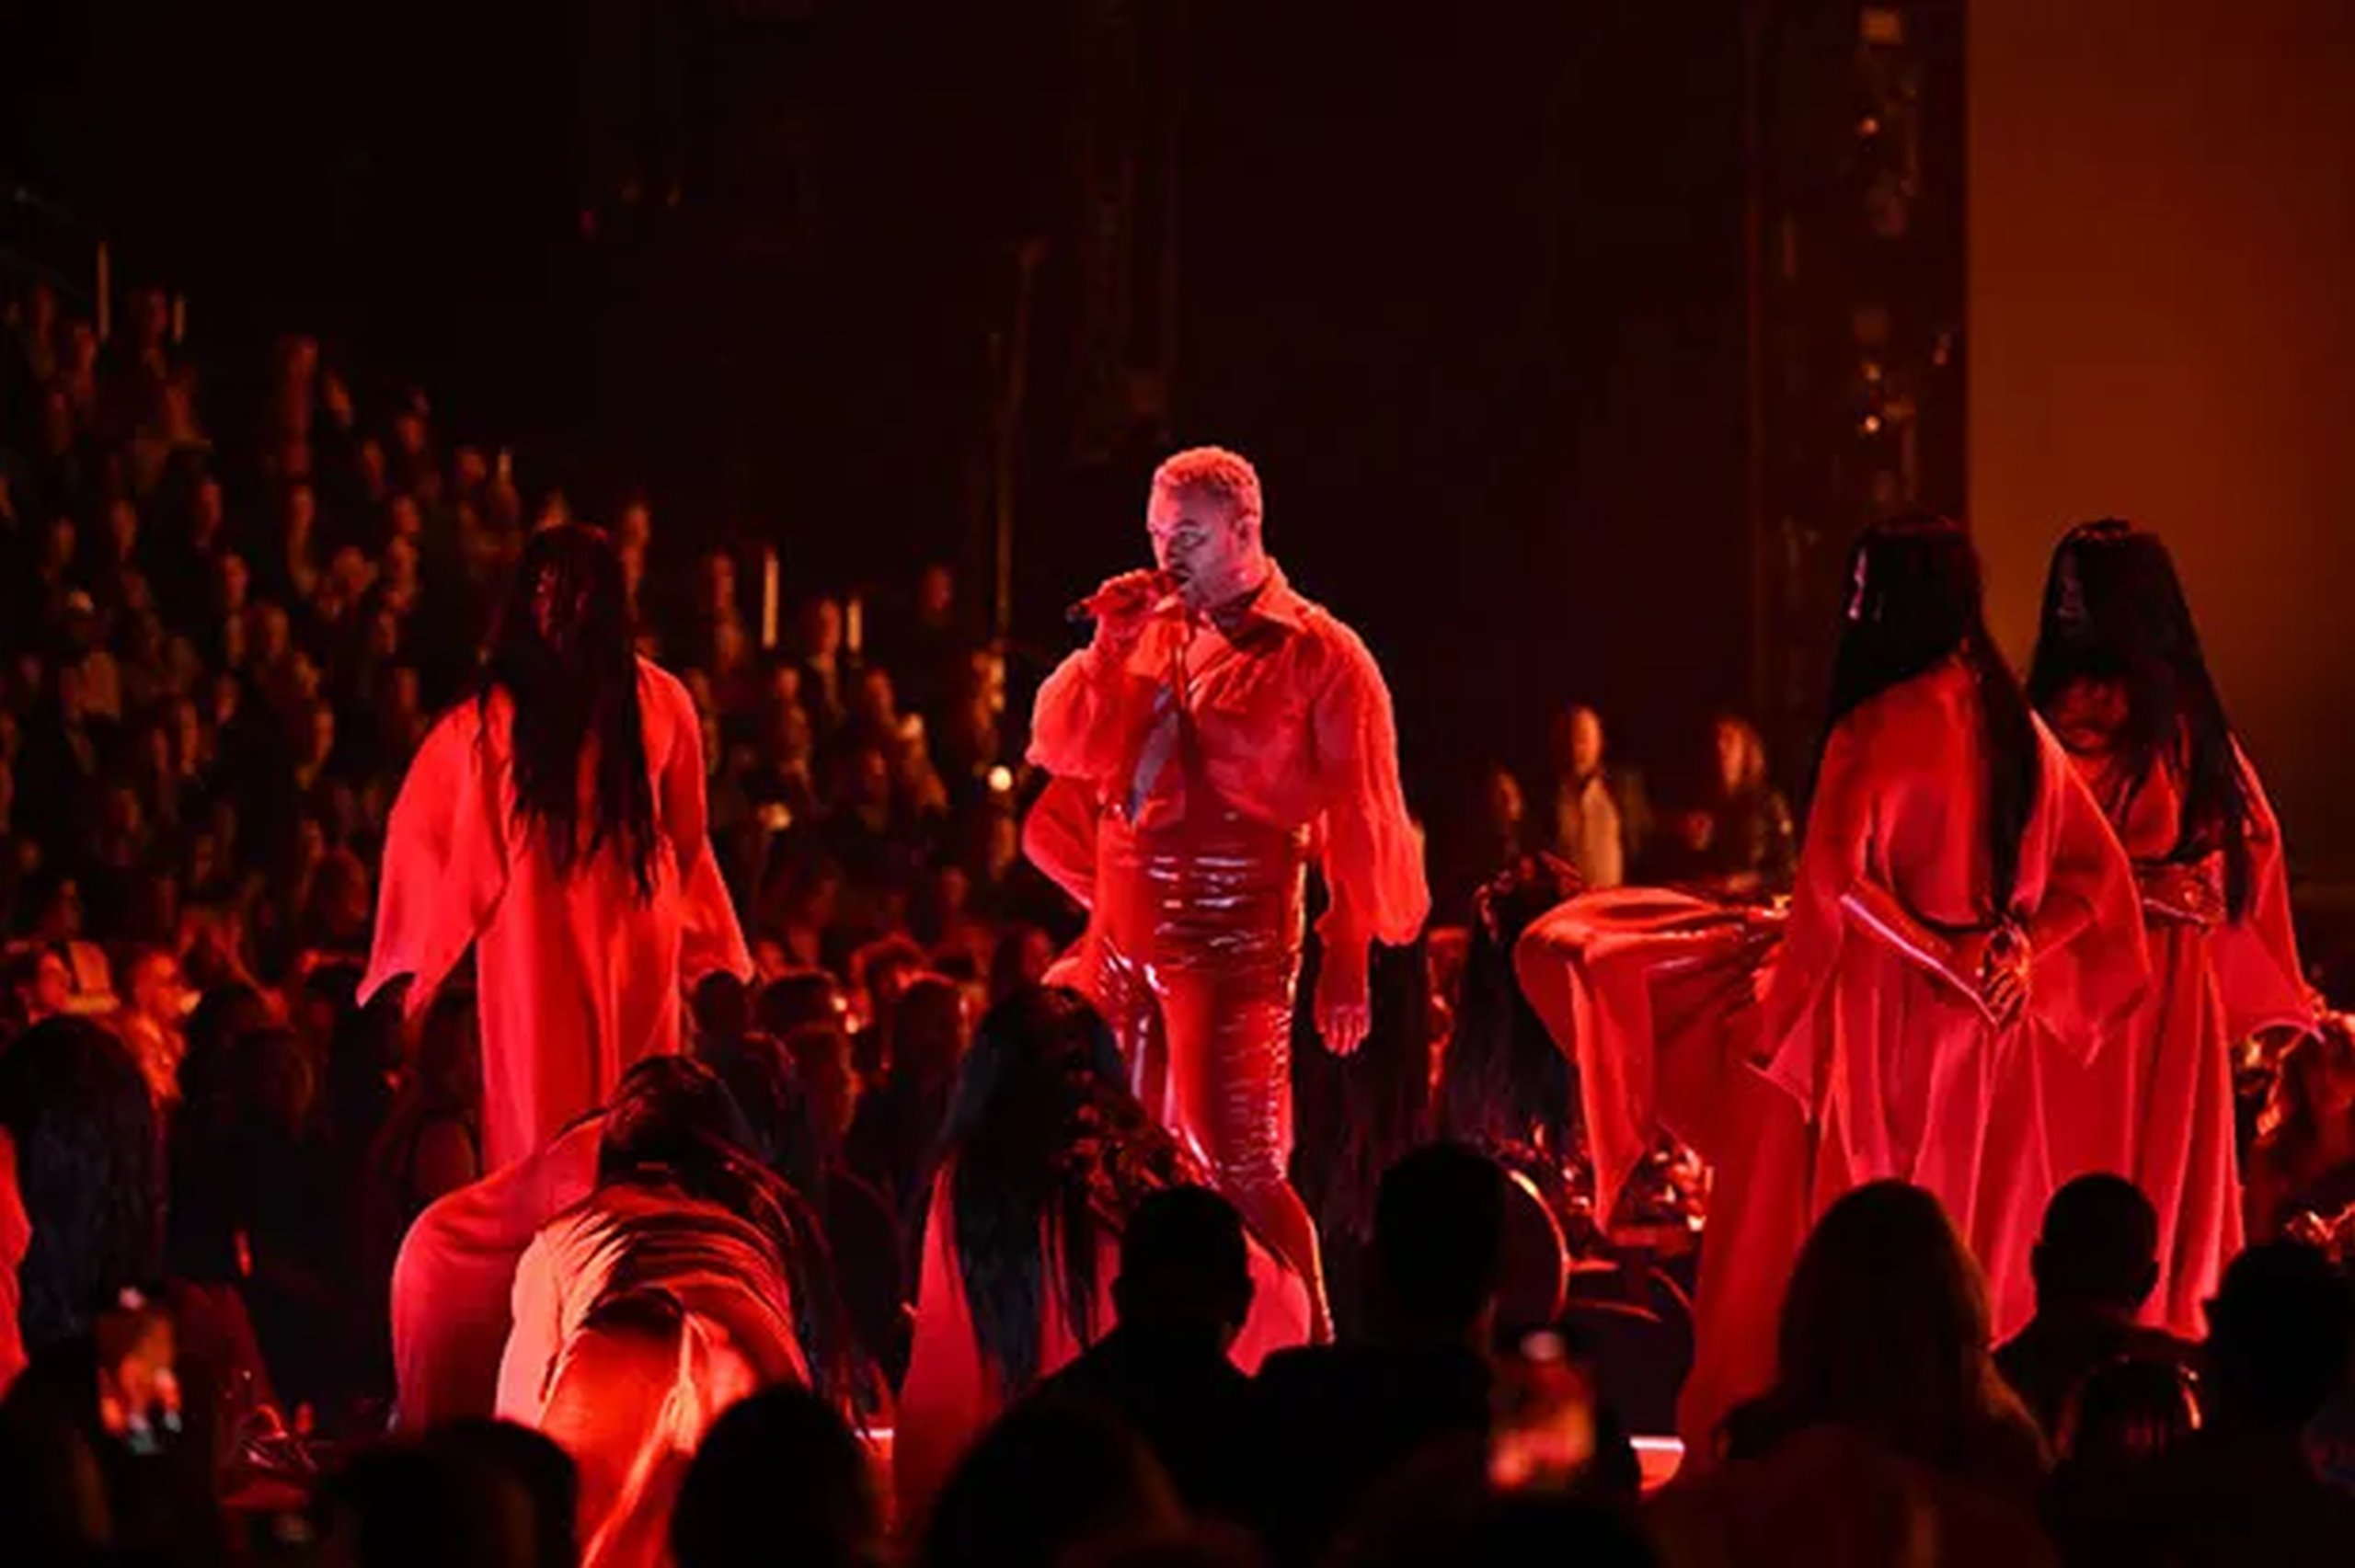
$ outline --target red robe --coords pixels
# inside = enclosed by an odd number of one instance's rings
[[[641,900],[620,848],[609,844],[570,877],[559,876],[538,828],[518,819],[511,764],[511,703],[501,692],[486,705],[467,701],[437,721],[411,764],[388,824],[377,925],[361,1001],[402,974],[413,979],[405,1011],[419,1016],[471,944],[477,945],[478,996],[485,1084],[485,1164],[493,1170],[528,1155],[608,1097],[621,1075],[637,1059],[679,1049],[684,987],[716,968],[750,978],[751,959],[708,842],[700,724],[687,691],[675,678],[640,659],[639,697],[659,840],[653,897]]]
[[[892,1449],[894,1505],[902,1520],[919,1520],[963,1454],[1007,1402],[994,1368],[985,1363],[976,1338],[954,1242],[949,1168],[943,1168],[927,1204],[913,1340],[909,1368],[901,1392]],[[1249,1253],[1255,1291],[1248,1319],[1230,1354],[1240,1369],[1254,1374],[1268,1355],[1308,1343],[1311,1320],[1309,1298],[1301,1276],[1286,1267],[1254,1238]],[[1037,1378],[1040,1381],[1074,1359],[1087,1345],[1056,1288],[1043,1292]],[[1110,1288],[1118,1272],[1118,1230],[1103,1226],[1097,1230],[1092,1330],[1099,1336],[1115,1323]],[[1063,1278],[1060,1259],[1049,1259],[1051,1282]]]
[[[2249,796],[2250,902],[2241,920],[2222,921],[2223,865],[2221,851],[2191,864],[2167,864],[2180,831],[2181,786],[2170,769],[2155,767],[2139,787],[2107,756],[2080,754],[2077,766],[2105,807],[2141,877],[2154,981],[2139,1006],[2107,1030],[2090,1065],[2062,1056],[2047,1057],[2045,1091],[2056,1181],[2097,1170],[2131,1175],[2159,1213],[2160,1284],[2145,1311],[2149,1322],[2194,1341],[2205,1334],[2205,1307],[2244,1237],[2231,1051],[2234,1043],[2262,1030],[2312,1026],[2292,923],[2279,826],[2253,770],[2243,761],[2243,781]],[[2203,891],[2187,898],[2187,882]]]
[[[2024,836],[2012,907],[2024,920],[2035,964],[2029,1004],[2011,1025],[1996,1030],[1970,1000],[1848,910],[1852,891],[1876,888],[1924,926],[1951,933],[1990,925],[1982,719],[1971,674],[1957,660],[1883,693],[1845,718],[1826,745],[1785,937],[1752,990],[1740,977],[1763,948],[1745,927],[1715,930],[1703,908],[1575,900],[1525,933],[1518,959],[1534,1004],[1567,1048],[1627,1064],[1594,1074],[1585,1092],[1625,1100],[1589,1125],[1621,1128],[1605,1141],[1623,1160],[1629,1140],[1673,1124],[1718,1162],[1696,1310],[1697,1362],[1684,1391],[1683,1425],[1695,1453],[1706,1454],[1723,1414],[1772,1384],[1777,1317],[1789,1271],[1813,1221],[1844,1193],[1873,1179],[1906,1179],[1937,1195],[1987,1273],[1998,1336],[2016,1331],[2033,1311],[2027,1260],[2051,1185],[2037,1062],[2050,1053],[2089,1058],[2102,1031],[2138,1001],[2149,976],[2131,867],[2089,791],[2040,722],[2038,793]]]

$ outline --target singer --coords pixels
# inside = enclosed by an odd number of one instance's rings
[[[1292,1137],[1288,1046],[1303,939],[1304,865],[1317,857],[1329,892],[1314,1023],[1328,1050],[1352,1053],[1368,1031],[1370,943],[1411,941],[1430,910],[1419,841],[1402,798],[1391,697],[1373,658],[1350,628],[1293,590],[1263,547],[1261,484],[1247,460],[1209,447],[1177,453],[1155,474],[1146,521],[1157,568],[1114,577],[1079,607],[1097,624],[1091,645],[1065,659],[1037,697],[1029,760],[1090,795],[1097,816],[1089,928],[1076,980],[1116,1030],[1140,1097],[1195,1152],[1264,1240],[1307,1279],[1321,1331],[1327,1326],[1315,1226],[1287,1179]]]

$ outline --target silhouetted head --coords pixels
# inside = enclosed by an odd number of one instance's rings
[[[542,1559],[534,1501],[526,1486],[509,1471],[462,1449],[426,1443],[404,1443],[361,1455],[327,1489],[333,1538],[340,1548],[338,1557],[360,1568],[404,1568],[426,1562],[450,1568],[534,1568]]]
[[[777,1562],[783,1546],[792,1562],[814,1568],[876,1568],[888,1560],[882,1508],[872,1464],[866,1448],[830,1403],[804,1388],[773,1385],[732,1406],[706,1434],[682,1484],[671,1523],[670,1543],[679,1568],[748,1568]]]
[[[1171,1480],[1143,1441],[1117,1419],[1080,1402],[1047,1401],[1018,1404],[986,1431],[957,1468],[934,1505],[918,1561],[926,1568],[1058,1562],[1086,1548],[1160,1534],[1178,1528],[1184,1518]]]
[[[840,1024],[848,1011],[839,980],[821,968],[790,970],[763,986],[755,1003],[755,1023],[760,1029],[782,1040],[805,1024]]]
[[[1779,1331],[1779,1377],[1772,1399],[1790,1428],[1837,1423],[1875,1436],[1900,1453],[1938,1466],[1956,1464],[1970,1451],[1973,1429],[1986,1415],[1993,1386],[1988,1304],[1983,1278],[1935,1196],[1921,1188],[1885,1180],[1856,1188],[1830,1207],[1803,1248],[1785,1299]]]
[[[2156,1459],[2199,1428],[2201,1413],[2192,1380],[2184,1369],[2165,1360],[2121,1358],[2094,1369],[2071,1394],[2062,1416],[2059,1446],[2064,1458],[2074,1464],[2124,1470]]]
[[[1121,1237],[1120,1271],[1112,1288],[1120,1324],[1141,1331],[1198,1336],[1225,1345],[1242,1330],[1254,1295],[1246,1229],[1240,1214],[1228,1200],[1208,1188],[1179,1186],[1148,1194],[1130,1215]]]
[[[2300,1429],[2319,1412],[2348,1378],[2350,1342],[2355,1340],[2355,1302],[2350,1302],[2349,1283],[2323,1252],[2293,1242],[2275,1242],[2248,1248],[2228,1266],[2217,1297],[2209,1305],[2208,1363],[2213,1382],[2215,1416],[2243,1425],[2286,1432]]]
[[[580,1559],[577,1539],[580,1482],[577,1468],[565,1450],[544,1434],[513,1423],[485,1418],[471,1418],[437,1425],[426,1439],[427,1448],[457,1462],[501,1473],[528,1497],[534,1522],[534,1568],[573,1568]]]
[[[1377,1310],[1386,1334],[1398,1337],[1457,1340],[1477,1333],[1495,1304],[1502,1273],[1506,1197],[1506,1175],[1497,1162],[1465,1145],[1439,1142],[1410,1151],[1384,1173],[1380,1181],[1372,1242]]]
[[[2110,1173],[2082,1175],[2064,1185],[2049,1203],[2031,1261],[2039,1310],[2096,1309],[2131,1317],[2157,1285],[2158,1217],[2148,1198],[2129,1180]]]

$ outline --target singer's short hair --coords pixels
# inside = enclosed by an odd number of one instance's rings
[[[1184,450],[1165,460],[1155,471],[1153,486],[1155,492],[1189,490],[1214,495],[1256,526],[1264,515],[1260,480],[1253,465],[1240,454],[1221,447],[1206,446]]]

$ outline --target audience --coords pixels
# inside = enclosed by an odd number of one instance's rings
[[[1996,1366],[2051,1439],[2058,1440],[2069,1400],[2085,1376],[2114,1361],[2130,1358],[2188,1366],[2195,1349],[2159,1330],[2138,1325],[2137,1319],[2157,1283],[2157,1215],[2147,1198],[2123,1177],[2093,1173],[2067,1183],[2051,1201],[2030,1261],[2037,1294],[2037,1315],[2023,1331],[1996,1353]]]
[[[928,1514],[917,1561],[926,1568],[1053,1568],[1078,1553],[1132,1548],[1182,1530],[1185,1516],[1169,1478],[1143,1442],[1119,1420],[1083,1402],[1029,1402],[1010,1411],[988,1430],[957,1469]]]
[[[787,1555],[802,1568],[880,1568],[888,1560],[884,1510],[870,1457],[834,1406],[804,1388],[773,1385],[734,1405],[707,1432],[682,1484],[671,1526],[670,1545],[678,1568],[757,1568]]]
[[[1024,770],[1007,649],[983,644],[937,563],[894,598],[787,582],[782,647],[754,636],[753,555],[693,547],[638,493],[610,511],[651,653],[683,672],[704,722],[714,840],[760,972],[695,997],[693,1052],[521,1164],[482,1170],[479,1047],[458,987],[415,1023],[352,1002],[385,811],[431,715],[464,691],[529,527],[584,510],[580,495],[536,499],[410,390],[378,406],[316,340],[283,339],[258,386],[205,379],[157,292],[132,290],[109,342],[37,286],[10,302],[0,364],[0,1535],[11,1562],[724,1564],[759,1561],[1091,1563],[1946,1562],[2182,1563],[2355,1561],[2351,1504],[2317,1468],[2315,1413],[2346,1391],[2351,1308],[2337,1263],[2355,1203],[2355,1039],[2342,1021],[2289,1054],[2248,1161],[2252,1235],[2269,1239],[2233,1265],[2200,1352],[2138,1324],[2157,1245],[2149,1204],[2117,1177],[2085,1177],[2054,1197],[2036,1254],[2037,1320],[1991,1357],[1978,1276],[1934,1202],[1907,1187],[1864,1188],[1824,1216],[1784,1302],[1779,1385],[1727,1425],[1724,1467],[1636,1509],[1632,1448],[1590,1389],[1525,1431],[1528,1361],[1494,1345],[1507,1242],[1505,1170],[1580,1166],[1570,1074],[1520,999],[1505,962],[1520,923],[1579,887],[1668,878],[1738,900],[1771,898],[1791,873],[1792,818],[1750,724],[1717,718],[1711,766],[1663,779],[1658,818],[1591,707],[1562,712],[1543,790],[1491,767],[1442,878],[1473,924],[1392,959],[1442,1030],[1407,1135],[1473,1139],[1417,1149],[1380,1176],[1356,1342],[1305,1350],[1306,1296],[1135,1102],[1099,1021],[1073,995],[1040,989],[1089,886],[1089,803]],[[542,1431],[490,1421],[511,1344],[510,1407]]]
[[[1255,1476],[1239,1439],[1254,1425],[1250,1382],[1228,1356],[1247,1318],[1254,1290],[1243,1219],[1227,1200],[1202,1187],[1176,1187],[1148,1195],[1137,1205],[1120,1236],[1119,1274],[1112,1286],[1115,1327],[1039,1388],[1033,1400],[1090,1402],[1118,1416],[1147,1443],[1191,1511],[1242,1518]]]
[[[1488,1360],[1502,1261],[1506,1178],[1500,1166],[1469,1148],[1442,1143],[1416,1150],[1398,1162],[1381,1180],[1369,1261],[1373,1336],[1370,1343],[1298,1349],[1269,1357],[1256,1382],[1254,1429],[1266,1483],[1256,1508],[1264,1539],[1280,1562],[1312,1560],[1378,1483],[1435,1441],[1488,1434],[1491,1390]]]
[[[1725,1465],[1669,1491],[1655,1516],[1656,1536],[1667,1564],[1890,1564],[1922,1561],[2019,1568],[2051,1560],[2034,1511],[2045,1473],[2045,1448],[2032,1421],[2003,1382],[1992,1361],[1984,1281],[1948,1219],[1928,1192],[1884,1181],[1855,1189],[1831,1207],[1803,1249],[1782,1306],[1778,1383],[1727,1421]]]
[[[2319,1251],[2292,1242],[2251,1247],[2230,1265],[2210,1313],[2202,1425],[2150,1461],[2121,1538],[2112,1540],[2111,1562],[2200,1568],[2231,1564],[2315,1565],[2355,1562],[2355,1498],[2322,1480],[2305,1446],[2304,1430],[2349,1376],[2350,1350],[2355,1350],[2355,1304],[2347,1280]]]

